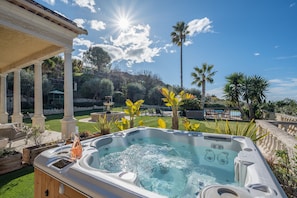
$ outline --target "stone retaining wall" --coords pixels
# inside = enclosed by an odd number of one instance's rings
[[[290,158],[293,158],[295,151],[294,146],[297,145],[297,140],[296,138],[285,131],[282,130],[268,121],[266,120],[256,120],[256,124],[258,128],[258,133],[260,134],[264,134],[268,133],[265,137],[258,141],[257,144],[258,147],[266,158],[267,159],[273,159],[275,158],[275,154],[277,150],[287,150]]]
[[[278,128],[279,128],[285,131],[291,135],[293,136],[297,136],[297,118],[296,116],[292,116],[283,114],[276,113],[276,119],[274,120],[278,121],[277,124]]]
[[[286,115],[286,114],[275,113],[275,120],[277,121],[292,122],[297,122],[297,117],[295,116]]]

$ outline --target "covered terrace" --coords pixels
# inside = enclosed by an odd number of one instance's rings
[[[72,21],[53,11],[32,0],[2,0],[0,3],[0,91],[0,123],[4,124],[8,122],[10,116],[13,123],[23,123],[23,116],[21,110],[21,98],[20,73],[21,69],[29,66],[34,65],[34,114],[32,118],[32,126],[40,127],[43,131],[45,126],[45,118],[43,114],[42,83],[42,65],[43,61],[53,56],[63,53],[64,57],[64,116],[61,122],[61,131],[69,136],[71,132],[75,130],[76,122],[73,110],[73,88],[72,63],[73,39],[82,34],[87,34],[86,30],[79,27]],[[7,109],[7,87],[6,78],[9,72],[14,72],[13,93],[13,113],[8,116]]]

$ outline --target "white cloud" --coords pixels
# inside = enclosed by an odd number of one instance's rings
[[[276,57],[277,60],[281,60],[292,59],[297,58],[297,55],[291,55],[293,56],[288,56]]]
[[[212,21],[210,21],[206,16],[205,18],[199,19],[195,19],[189,22],[188,24],[189,36],[193,36],[196,33],[200,33],[213,32],[212,29],[212,25],[211,27]]]
[[[77,25],[79,27],[84,28],[83,24],[87,21],[86,20],[79,18],[73,20]]]
[[[115,39],[111,38],[112,43],[117,46],[121,46],[142,45],[143,43],[147,43],[151,44],[151,42],[148,37],[149,37],[150,27],[149,25],[144,25],[146,26],[141,25],[137,25],[130,28],[129,30],[120,32],[119,36]]]
[[[82,56],[72,56],[72,59],[82,60],[82,57],[81,59]]]
[[[45,2],[51,5],[54,5],[55,4],[55,0],[42,0]]]
[[[273,88],[269,88],[267,94],[267,99],[271,101],[277,101],[282,100],[286,98],[291,98],[289,99],[297,100],[297,89],[291,89],[283,87],[271,87]]]
[[[255,52],[254,55],[255,56],[259,56],[261,54],[259,52]]]
[[[78,49],[79,53],[78,52],[77,56],[71,56],[74,57],[76,59],[83,60],[83,55],[85,51],[86,53],[86,50],[80,49]]]
[[[101,47],[108,52],[111,57],[113,62],[118,61],[126,61],[128,67],[136,63],[149,62],[153,62],[153,57],[158,56],[161,49],[156,47],[150,47],[153,42],[149,39],[150,29],[150,25],[138,25],[130,28],[129,30],[121,32],[117,38],[110,37],[109,43],[95,45]]]
[[[212,24],[212,20],[211,22],[207,17],[205,17],[201,19],[195,19],[191,21],[186,25],[188,25],[189,37],[195,36],[195,34],[211,32],[213,32],[211,24]],[[190,39],[186,39],[186,41],[184,43],[185,46],[189,46],[189,45],[193,44],[193,41]],[[172,49],[170,52],[173,53]]]
[[[186,40],[184,43],[185,46],[191,45],[193,42],[190,40]]]
[[[288,6],[291,8],[295,6],[296,5],[295,1],[294,3],[292,3]]]
[[[73,43],[73,45],[78,46],[86,46],[88,48],[94,43],[89,40],[86,40],[82,38],[74,38]]]
[[[275,79],[269,80],[269,83],[276,85],[274,86],[283,87],[296,87],[297,89],[297,78],[288,78],[287,80]]]
[[[106,24],[104,22],[96,20],[92,20],[89,22],[91,26],[91,29],[94,29],[98,31],[106,29],[105,28]]]
[[[207,90],[207,94],[210,95],[214,95],[219,98],[223,99],[224,97],[223,87],[218,87],[216,88]]]
[[[149,48],[152,43],[152,42],[149,38],[150,26],[148,25],[142,26],[144,25],[138,25],[130,28],[128,31],[122,32],[120,34],[116,39],[111,38],[111,41],[114,46],[120,47],[124,50],[124,55],[123,59],[127,61],[129,66],[135,63],[148,62],[153,62],[152,58],[159,55],[160,48]]]
[[[274,101],[279,100],[281,100],[285,98],[295,99],[296,101],[297,97],[297,78],[289,78],[284,80],[282,79],[273,79],[269,80],[270,87],[269,88],[267,94],[267,99]]]
[[[110,56],[112,60],[112,62],[119,61],[123,60],[124,54],[124,50],[119,47],[111,45],[105,44],[99,44],[91,46],[93,47],[97,46],[100,47],[106,51]]]
[[[269,80],[269,83],[282,83],[282,80],[278,79],[273,79]]]
[[[171,43],[169,44],[164,44],[166,45],[162,48],[166,53],[171,52],[167,49],[170,48],[174,45]]]
[[[109,37],[101,37],[103,36],[99,37],[103,42],[103,43],[108,44],[109,42],[109,38],[111,37],[107,36]]]
[[[91,10],[92,13],[96,13],[95,7],[94,6],[96,5],[94,0],[74,0],[74,3],[79,6],[81,7],[85,7]]]
[[[55,5],[55,0],[42,0],[45,2],[51,5]],[[68,4],[68,0],[59,0],[62,2],[66,4]]]

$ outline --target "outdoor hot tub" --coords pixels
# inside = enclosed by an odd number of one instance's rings
[[[83,157],[74,162],[69,159],[69,152],[72,145],[66,145],[61,148],[50,149],[40,154],[35,160],[34,164],[35,168],[45,173],[61,183],[79,192],[87,197],[195,197],[202,198],[231,197],[286,197],[286,196],[264,159],[252,141],[248,137],[221,135],[216,134],[162,129],[144,127],[131,129],[81,142],[83,146]],[[60,194],[65,193],[61,189]]]

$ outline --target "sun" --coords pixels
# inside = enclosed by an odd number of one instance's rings
[[[119,18],[118,23],[119,24],[117,24],[120,30],[124,31],[128,29],[130,27],[131,23],[128,18],[124,17],[120,17],[122,18]]]
[[[128,6],[126,4],[122,5],[118,4],[113,5],[111,9],[110,8],[111,14],[109,20],[110,20],[110,24],[112,27],[112,32],[121,34],[122,33],[126,33],[138,23],[139,17],[139,9],[136,9],[134,4],[133,3]]]

